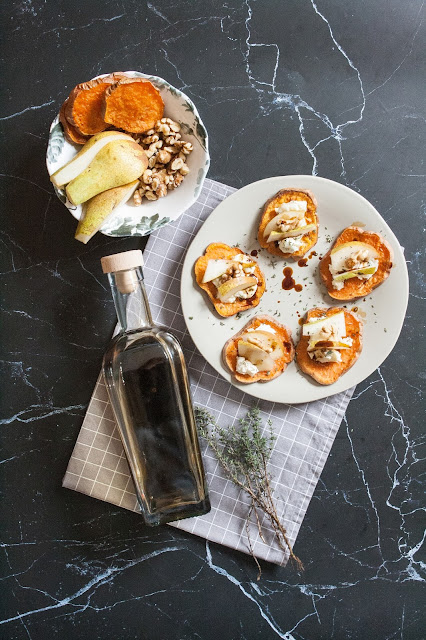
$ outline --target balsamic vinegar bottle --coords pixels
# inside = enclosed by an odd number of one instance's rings
[[[141,251],[129,251],[101,258],[103,271],[108,274],[120,327],[119,333],[112,339],[103,359],[103,374],[120,433],[143,516],[146,524],[153,525],[208,513],[210,506],[198,440],[187,372],[182,349],[177,339],[166,329],[153,324],[144,284],[142,271],[143,259]]]

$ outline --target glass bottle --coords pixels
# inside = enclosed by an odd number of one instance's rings
[[[157,525],[175,520],[209,513],[210,505],[198,440],[187,372],[182,350],[178,341],[167,329],[153,324],[142,273],[143,257],[138,249],[101,258],[103,271],[108,274],[119,323],[119,332],[112,339],[103,359],[103,374],[120,433],[143,516],[146,524]]]

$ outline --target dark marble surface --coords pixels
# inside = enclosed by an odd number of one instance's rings
[[[418,640],[424,637],[424,507],[421,488],[424,454],[422,343],[418,340],[424,326],[423,250],[425,117],[422,48],[425,10],[421,1],[268,0],[244,2],[101,0],[29,0],[3,3],[2,100],[0,123],[2,128],[1,185],[3,219],[1,228],[2,342],[2,519],[1,550],[3,569],[0,637],[17,640],[50,638],[226,639],[283,638],[287,640],[378,639]],[[86,247],[73,240],[75,221],[54,195],[43,163],[49,125],[72,86],[102,72],[137,69],[164,77],[194,99],[211,136],[211,177],[238,187],[270,175],[311,172],[347,184],[370,200],[386,219],[405,248],[412,284],[405,327],[393,352],[376,373],[357,388],[301,528],[295,549],[307,567],[302,577],[290,569],[266,565],[259,584],[252,559],[171,529],[147,530],[136,515],[61,488],[61,481],[89,399],[116,315],[98,261],[104,253],[140,247],[141,240],[115,240],[99,235]]]

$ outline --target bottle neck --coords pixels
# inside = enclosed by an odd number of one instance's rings
[[[153,322],[145,288],[142,269],[139,267],[128,270],[115,272],[108,274],[121,332],[127,332],[139,328],[152,327]]]

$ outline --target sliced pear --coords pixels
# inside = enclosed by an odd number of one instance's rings
[[[330,254],[332,273],[336,274],[343,270],[347,259],[359,250],[367,251],[369,261],[379,258],[379,255],[372,245],[362,242],[354,241],[352,242],[344,243],[333,248]]]
[[[367,275],[374,274],[377,269],[377,267],[373,265],[373,266],[361,268],[361,269],[344,272],[333,276],[333,280],[338,282],[347,280],[348,279],[356,277],[360,275]]]
[[[269,332],[258,330],[256,331],[251,331],[246,333],[241,336],[243,340],[249,343],[254,344],[264,350],[271,349],[273,350],[269,354],[274,361],[284,356],[282,344],[278,338]]]
[[[346,326],[344,311],[310,322],[304,324],[302,334],[308,336],[315,336],[324,328],[333,329],[336,336],[346,336]]]
[[[336,341],[322,340],[318,340],[313,339],[309,343],[307,350],[308,352],[313,350],[320,349],[332,349],[337,350],[348,349],[352,348],[350,346],[342,342]]]
[[[128,184],[105,191],[93,197],[87,202],[84,213],[78,224],[75,236],[76,239],[85,244],[90,240],[101,227],[112,215],[116,213],[120,206],[126,202],[132,195],[139,184],[139,180],[135,180]]]
[[[228,268],[232,266],[233,262],[232,260],[222,259],[210,259],[207,264],[206,270],[203,278],[202,282],[205,283],[209,282],[219,277],[225,273],[228,269]]]
[[[238,354],[248,360],[257,367],[259,371],[271,371],[274,367],[274,359],[267,353],[260,348],[250,343],[243,340],[238,341]]]
[[[105,131],[91,137],[77,154],[65,165],[50,176],[50,179],[55,186],[59,188],[70,182],[85,170],[103,146],[115,140],[124,139],[134,141],[128,134],[115,131]]]
[[[334,254],[343,250],[350,248],[351,249],[350,253],[356,250],[361,249],[365,249],[372,252],[376,258],[378,255],[374,247],[370,244],[359,241],[353,241],[344,243],[338,245],[331,250],[331,254]]]
[[[227,302],[231,298],[238,292],[249,288],[257,284],[257,279],[253,277],[249,276],[241,276],[243,277],[232,278],[219,286],[218,289],[218,296],[222,302]]]
[[[316,225],[312,223],[304,226],[295,228],[295,229],[283,232],[277,231],[272,231],[269,236],[267,242],[279,241],[285,238],[291,237],[295,237],[299,236],[304,235],[316,229]]]
[[[85,202],[99,193],[131,182],[140,177],[148,165],[148,160],[144,150],[132,140],[124,140],[120,139],[108,143],[99,151],[86,169],[67,185],[66,194],[71,203],[77,205]]]

